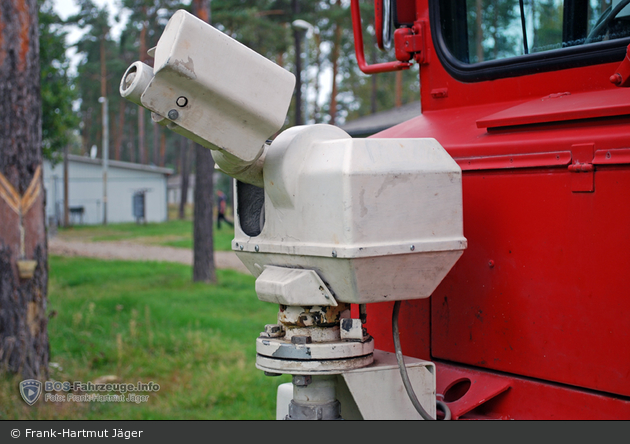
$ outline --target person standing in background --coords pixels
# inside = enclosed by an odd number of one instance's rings
[[[221,229],[221,221],[222,221],[233,227],[234,226],[233,222],[229,221],[225,216],[226,208],[227,204],[226,203],[226,196],[221,190],[217,191],[218,201],[217,225],[217,229]]]

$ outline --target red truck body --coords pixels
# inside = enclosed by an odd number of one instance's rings
[[[403,302],[399,321],[403,354],[436,362],[438,396],[443,396],[455,419],[630,419],[630,89],[612,84],[610,77],[618,71],[626,48],[607,50],[605,57],[573,61],[558,58],[555,68],[552,53],[537,66],[535,61],[522,68],[496,64],[499,75],[492,75],[492,64],[480,74],[461,73],[449,65],[436,17],[436,0],[397,0],[400,21],[416,36],[412,58],[419,62],[422,115],[373,136],[384,138],[435,138],[459,164],[463,173],[464,234],[468,241],[468,249],[429,299]],[[391,316],[393,303],[367,305],[367,326],[379,349],[393,351]]]

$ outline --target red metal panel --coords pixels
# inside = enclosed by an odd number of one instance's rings
[[[430,347],[430,303],[429,299],[402,301],[399,316],[399,325],[401,345],[404,354],[427,360],[431,360]],[[392,318],[393,302],[368,304],[366,308],[367,314],[366,326],[368,331],[375,339],[375,347],[383,351],[395,352],[393,343],[392,330]],[[358,319],[358,310],[352,316]]]
[[[463,378],[485,382],[456,405],[464,418],[544,419],[630,419],[630,273],[626,272],[630,259],[630,159],[630,95],[609,82],[619,62],[465,84],[450,77],[434,56],[420,68],[423,115],[381,133],[377,137],[433,137],[441,143],[463,168],[464,232],[469,245],[463,256],[429,300],[408,302],[407,318],[400,324],[404,354],[441,361],[437,363],[438,386],[445,388]],[[391,304],[368,305],[368,327],[379,347],[391,351]],[[428,0],[415,0],[418,21],[428,22]],[[426,54],[435,53],[431,32],[426,32]],[[589,178],[590,186],[580,182]]]
[[[395,11],[396,9],[397,21],[399,23],[410,24],[414,22],[416,18],[416,12],[415,5],[413,1],[403,2],[405,1],[397,1]]]
[[[436,390],[438,395],[448,406],[451,412],[452,419],[457,419],[477,408],[509,389],[511,385],[511,378],[503,378],[497,377],[490,373],[477,371],[464,371],[457,367],[441,365],[436,377]]]
[[[458,263],[432,296],[432,355],[437,358],[614,393],[630,396],[630,353],[626,353],[630,339],[630,274],[626,271],[630,260],[630,205],[630,173],[624,170],[599,170],[596,174],[596,192],[587,194],[571,192],[571,173],[565,169],[551,171],[526,171],[466,172],[463,180],[464,202],[464,231],[470,245]]]
[[[568,92],[551,94],[501,111],[492,115],[477,120],[477,126],[481,128],[500,127],[544,123],[571,120],[595,118],[605,116],[630,115],[630,89],[623,88],[605,91],[595,91],[572,94]]]
[[[585,144],[578,144],[572,145],[572,163],[569,167],[569,171],[575,174],[571,174],[571,188],[573,192],[594,192],[594,170],[592,162],[594,157],[595,147],[594,143],[587,143]]]
[[[436,362],[436,374],[438,393],[444,395],[444,389],[453,385],[453,381],[471,381],[470,388],[467,392],[459,391],[460,399],[447,403],[459,419],[571,420],[593,420],[630,419],[630,400],[599,393],[492,372],[484,371],[453,365],[449,363]],[[475,409],[461,408],[466,405],[477,405]],[[500,390],[507,385],[507,389]]]
[[[503,169],[512,169],[541,167],[567,165],[571,162],[572,154],[568,151],[563,151],[559,152],[522,154],[495,156],[456,158],[455,160],[463,171],[478,170]]]
[[[600,165],[628,164],[630,164],[630,148],[620,148],[622,149],[600,150],[596,151],[594,157],[593,164]]]

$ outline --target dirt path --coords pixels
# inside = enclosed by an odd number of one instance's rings
[[[148,245],[126,241],[91,242],[73,241],[65,240],[58,237],[52,237],[48,239],[49,254],[65,256],[79,256],[106,259],[138,260],[143,261],[162,261],[175,262],[192,265],[193,261],[193,252],[189,249]],[[220,269],[230,269],[249,274],[249,272],[232,251],[215,251],[215,266]]]

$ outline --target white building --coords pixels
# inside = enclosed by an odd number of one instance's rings
[[[179,204],[181,200],[181,175],[177,174],[169,177],[167,185],[168,191],[168,204]],[[195,174],[189,174],[189,181],[187,193],[187,203],[191,204],[194,202]]]
[[[107,223],[132,222],[138,220],[134,215],[133,195],[144,195],[144,222],[159,222],[166,221],[168,217],[167,198],[167,178],[173,173],[171,169],[111,160],[108,162],[107,181]],[[68,196],[71,224],[103,224],[103,171],[102,160],[76,155],[68,155]],[[52,220],[63,221],[64,181],[63,162],[57,163],[53,169],[49,161],[44,161],[44,184],[46,191],[46,218],[48,222]]]

